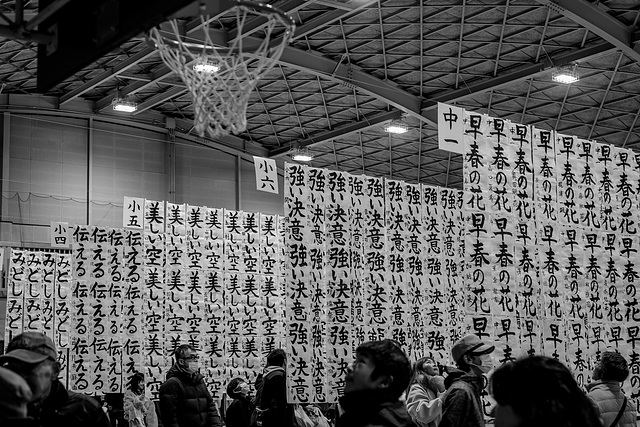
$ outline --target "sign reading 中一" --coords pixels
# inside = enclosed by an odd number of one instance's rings
[[[463,108],[456,107],[441,103],[438,103],[438,140],[439,148],[443,150],[460,154],[464,154],[463,133]]]
[[[256,177],[256,184],[257,190],[278,194],[278,176],[276,163],[274,159],[268,159],[256,156],[253,156],[254,160],[255,173]]]

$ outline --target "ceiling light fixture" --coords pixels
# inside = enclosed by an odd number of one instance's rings
[[[408,130],[408,126],[401,117],[400,119],[395,119],[388,123],[384,128],[385,131],[390,133],[401,134],[406,133]]]
[[[314,157],[310,152],[308,148],[309,147],[297,147],[294,151],[292,155],[292,160],[294,161],[303,162],[307,162],[312,161]]]
[[[116,97],[112,101],[112,107],[114,111],[126,112],[130,113],[137,110],[137,103],[133,101],[127,100],[126,97],[122,97],[120,92],[118,89]]]
[[[577,64],[572,66],[558,67],[552,74],[552,80],[559,83],[568,84],[574,83],[579,81],[579,76],[577,72]]]
[[[195,71],[210,74],[214,73],[219,71],[221,67],[217,62],[204,58],[193,65],[194,72]]]

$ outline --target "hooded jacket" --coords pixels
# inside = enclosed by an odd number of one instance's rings
[[[340,405],[344,412],[337,420],[336,427],[414,427],[416,426],[409,415],[404,402],[397,399],[391,399],[384,393],[378,390],[360,390],[345,394],[339,399]]]
[[[211,396],[207,388],[202,375],[196,372],[189,372],[175,364],[167,373],[167,379],[161,386],[159,392],[162,423],[164,427],[222,427],[222,423]]]
[[[291,427],[293,424],[293,412],[292,405],[287,404],[286,391],[286,380],[284,368],[279,366],[268,366],[264,369],[262,388],[260,396],[259,408],[263,411],[262,418],[262,427]]]
[[[454,380],[449,389],[444,402],[442,418],[438,427],[485,427],[483,405],[481,399],[481,393],[483,386],[483,377],[471,374],[464,374]]]
[[[617,416],[623,402],[624,396],[621,390],[620,383],[616,381],[597,381],[586,386],[588,391],[587,395],[597,408],[604,427],[610,427]],[[617,427],[636,427],[636,412],[630,399],[627,399],[626,409],[619,421]]]
[[[97,401],[83,394],[67,391],[63,385],[56,379],[52,384],[51,390],[49,396],[44,400],[35,417],[33,425],[43,427],[82,427],[86,426],[97,427],[110,427],[111,425],[109,420]]]

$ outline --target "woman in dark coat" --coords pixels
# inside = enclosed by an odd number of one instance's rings
[[[227,394],[233,399],[234,399],[227,409],[225,421],[227,427],[250,427],[250,420],[254,407],[254,406],[249,399],[249,385],[244,379],[239,377],[231,380],[227,387]]]

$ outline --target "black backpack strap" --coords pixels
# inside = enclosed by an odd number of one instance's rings
[[[627,397],[625,396],[621,407],[615,419],[611,425],[610,427],[615,427],[618,423],[622,416],[626,408],[627,404]]]

